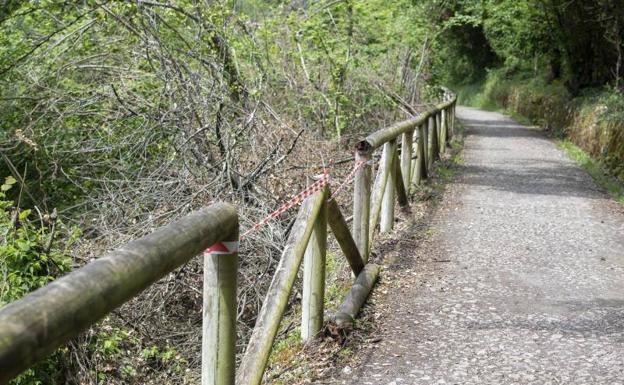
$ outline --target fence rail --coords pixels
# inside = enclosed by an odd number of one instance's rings
[[[328,185],[313,194],[302,203],[264,301],[239,368],[235,369],[236,278],[238,259],[238,220],[235,208],[226,204],[217,204],[196,212],[91,263],[0,309],[0,385],[5,383],[159,279],[204,250],[204,272],[202,346],[202,385],[260,385],[283,316],[300,267],[303,262],[302,340],[311,340],[320,332],[324,322],[325,270],[328,226],[333,233],[355,276],[354,283],[332,319],[341,328],[351,324],[371,291],[380,271],[379,266],[368,262],[371,248],[378,226],[380,232],[391,232],[394,222],[395,202],[402,206],[409,205],[408,194],[428,176],[431,166],[444,152],[454,134],[456,97],[447,92],[443,102],[415,117],[372,133],[357,144],[355,156],[357,170],[354,177],[353,222],[351,232],[337,203],[332,199]],[[372,181],[374,152],[379,149],[383,152]]]

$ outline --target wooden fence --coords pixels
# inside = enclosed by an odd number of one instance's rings
[[[303,260],[303,290],[301,335],[303,340],[313,339],[320,331],[324,322],[325,264],[328,225],[337,240],[355,276],[354,284],[333,316],[333,321],[342,328],[352,323],[376,281],[380,268],[368,261],[376,230],[387,232],[393,228],[395,200],[401,206],[407,206],[410,190],[428,176],[431,166],[445,151],[454,131],[456,97],[446,94],[444,102],[415,117],[375,132],[357,144],[353,207],[353,225],[350,231],[337,203],[330,196],[329,187],[324,187],[306,199],[301,206],[264,301],[239,368],[235,368],[236,277],[238,261],[238,220],[235,208],[226,204],[216,204],[160,229],[82,267],[20,299],[0,309],[0,385],[5,383],[168,273],[215,244],[223,246],[204,253],[204,271],[202,345],[202,385],[257,385],[261,383],[271,350],[299,270]],[[382,150],[374,183],[372,179],[374,152]]]

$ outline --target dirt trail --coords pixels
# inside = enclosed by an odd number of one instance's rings
[[[407,246],[396,243],[401,256],[387,265],[384,280],[374,300],[381,328],[378,342],[357,354],[358,367],[347,367],[333,383],[358,385],[449,384],[624,384],[624,210],[604,194],[587,175],[538,130],[523,126],[500,114],[460,107],[457,113],[467,129],[463,163],[427,229],[426,242],[413,233],[424,229],[407,228],[402,233]]]

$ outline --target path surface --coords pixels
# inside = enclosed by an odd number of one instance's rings
[[[409,258],[400,259],[386,268],[391,278],[382,285],[385,298],[375,298],[376,306],[385,306],[377,322],[383,325],[377,345],[361,354],[359,367],[345,369],[336,383],[386,385],[427,384],[624,384],[624,211],[598,188],[589,176],[537,130],[522,126],[501,114],[462,108],[457,112],[467,129],[463,163],[445,198],[446,203],[434,216],[428,230],[434,240],[426,247],[412,246]]]

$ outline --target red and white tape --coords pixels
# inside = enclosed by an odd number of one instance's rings
[[[292,197],[292,198],[270,214],[261,221],[257,223],[240,236],[241,240],[249,234],[255,231],[294,206],[302,203],[307,198],[317,192],[320,191],[329,184],[329,178],[327,172],[324,172],[320,180],[317,181],[308,187]]]
[[[239,247],[239,241],[223,241],[215,244],[210,247],[204,251],[204,255],[225,255],[234,254],[238,253]]]
[[[240,236],[241,241],[247,236],[265,225],[294,206],[302,204],[307,198],[329,185],[329,176],[326,170],[322,175],[320,179],[305,189],[293,196],[281,206],[271,213],[261,221],[255,224]],[[208,255],[230,254],[234,252],[238,252],[238,242],[221,242],[212,246],[204,252]],[[343,181],[333,193],[329,199],[333,199],[353,181],[358,170],[368,162],[365,161],[357,161],[350,173],[345,177]]]
[[[345,178],[342,184],[334,191],[332,193],[330,200],[334,199],[344,188],[352,182],[357,172],[363,165],[367,163],[367,161],[365,161],[359,160],[361,161],[357,161],[353,169]]]

